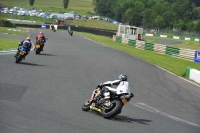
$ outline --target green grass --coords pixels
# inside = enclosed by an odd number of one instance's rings
[[[175,44],[171,44],[168,46],[171,46],[181,48],[191,49],[196,50],[200,50],[200,42],[192,41],[184,41],[186,40],[182,41],[184,43],[182,44],[177,44],[179,45]]]
[[[145,41],[149,43],[158,43],[159,41],[159,40],[148,38],[147,37]]]
[[[0,36],[0,50],[7,50],[11,48],[17,48],[18,44],[21,40],[14,39],[2,38]]]
[[[55,22],[55,19],[52,18],[46,19],[40,17],[32,16],[23,16],[8,14],[3,14],[2,13],[1,18],[8,19],[15,19],[22,20],[35,21],[37,25],[38,24],[45,23],[46,22],[51,23]],[[35,24],[33,23],[25,22],[17,21],[12,21],[12,23],[20,23]]]
[[[186,67],[191,67],[195,69],[200,70],[200,64],[186,60],[178,58],[170,57],[172,56],[165,55],[150,51],[146,50],[141,50],[127,45],[123,45],[119,43],[115,42],[113,42],[111,38],[103,36],[95,35],[87,33],[79,32],[75,32],[77,33],[84,36],[89,38],[93,40],[111,47],[114,48],[118,49],[134,56],[147,61],[151,63],[159,66],[167,70],[168,70],[177,75],[180,76],[184,77],[185,75]]]
[[[0,27],[0,33],[5,33],[17,35],[22,36],[28,36],[28,33],[25,28],[16,28],[4,27]],[[25,32],[16,31],[12,31],[14,30],[20,30]],[[10,29],[12,30],[9,30]]]
[[[168,44],[166,45],[171,46],[179,48],[183,48],[195,50],[200,50],[200,42],[194,41],[180,40],[176,40],[184,43],[182,44]],[[146,38],[147,42],[149,42],[156,43],[160,41],[155,38],[161,38],[159,37],[148,37]],[[164,38],[164,39],[175,40],[175,39]]]
[[[70,0],[69,3],[68,8],[66,9],[63,8],[63,0],[35,0],[34,6],[33,7],[38,10],[42,9],[42,10],[46,11],[53,10],[55,12],[63,11],[67,12],[71,11],[75,11],[79,14],[84,15],[90,15],[90,13],[94,13],[94,5],[92,5],[92,1],[94,0]],[[24,8],[29,9],[33,8],[31,7],[33,6],[29,6],[29,0],[8,0],[4,1],[0,1],[1,4],[5,4],[6,6],[13,7],[15,6]]]
[[[112,30],[116,30],[116,33],[118,28],[118,27],[119,26],[114,24],[105,22],[98,20],[88,20],[88,19],[85,21],[81,19],[77,19],[79,20],[71,20],[67,21],[67,24],[72,25],[87,27],[97,28],[101,29]]]
[[[103,29],[110,30],[116,30],[117,32],[118,26],[118,25],[111,23],[105,22],[98,20],[88,20],[88,18],[85,22],[83,19],[79,19],[75,20],[69,20],[64,23],[66,24],[79,26],[88,27]],[[22,20],[35,21],[36,21],[36,24],[40,24],[45,22],[49,22],[50,23],[55,22],[55,19],[44,19],[39,17],[23,16],[14,15],[8,14],[2,14],[1,18],[2,17],[6,19],[6,18],[10,18]],[[14,23],[15,23],[15,21],[13,22]],[[17,23],[18,23],[20,22],[16,22]]]

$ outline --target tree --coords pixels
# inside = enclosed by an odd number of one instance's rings
[[[68,6],[69,0],[63,0],[63,4],[64,8],[68,8]]]
[[[143,17],[142,21],[142,25],[149,28],[155,27],[155,22],[154,21],[157,15],[157,13],[152,9],[145,9],[142,13],[142,17]]]
[[[30,7],[31,6],[33,6],[34,5],[34,1],[36,0],[29,0]]]
[[[197,21],[194,26],[194,30],[197,32],[200,32],[200,21]]]

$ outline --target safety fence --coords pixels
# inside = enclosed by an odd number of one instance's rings
[[[150,43],[143,41],[135,40],[131,40],[127,38],[121,38],[123,37],[113,35],[113,41],[114,41],[125,44],[126,45],[128,45],[139,49],[146,50],[154,51],[158,53],[163,54],[170,55],[170,56],[184,59],[192,61],[194,61],[194,57],[195,57],[196,50],[187,49],[181,48],[171,47],[173,46],[167,46],[163,44]]]
[[[66,30],[68,29],[68,26],[70,26],[71,27],[73,31],[84,32],[92,33],[93,34],[107,36],[112,38],[114,33],[115,35],[116,33],[116,31],[110,30],[99,29],[95,28],[85,27],[72,25],[68,25],[62,26],[59,25],[57,28],[57,29],[61,29]],[[50,24],[25,24],[15,23],[15,26],[22,27],[37,28],[49,29],[50,28]]]

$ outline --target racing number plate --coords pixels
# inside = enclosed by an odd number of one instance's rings
[[[24,52],[20,51],[20,55],[24,55]]]
[[[122,101],[125,106],[128,102],[124,97],[122,100]]]
[[[40,48],[40,45],[36,45],[36,48]]]

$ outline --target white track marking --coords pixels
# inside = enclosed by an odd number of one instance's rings
[[[145,110],[149,111],[153,113],[156,113],[161,115],[172,119],[177,121],[191,125],[198,127],[200,127],[200,125],[187,121],[180,118],[175,117],[163,112],[162,112],[159,110],[155,108],[149,106],[144,103],[137,103],[135,104],[130,104],[132,105]]]

